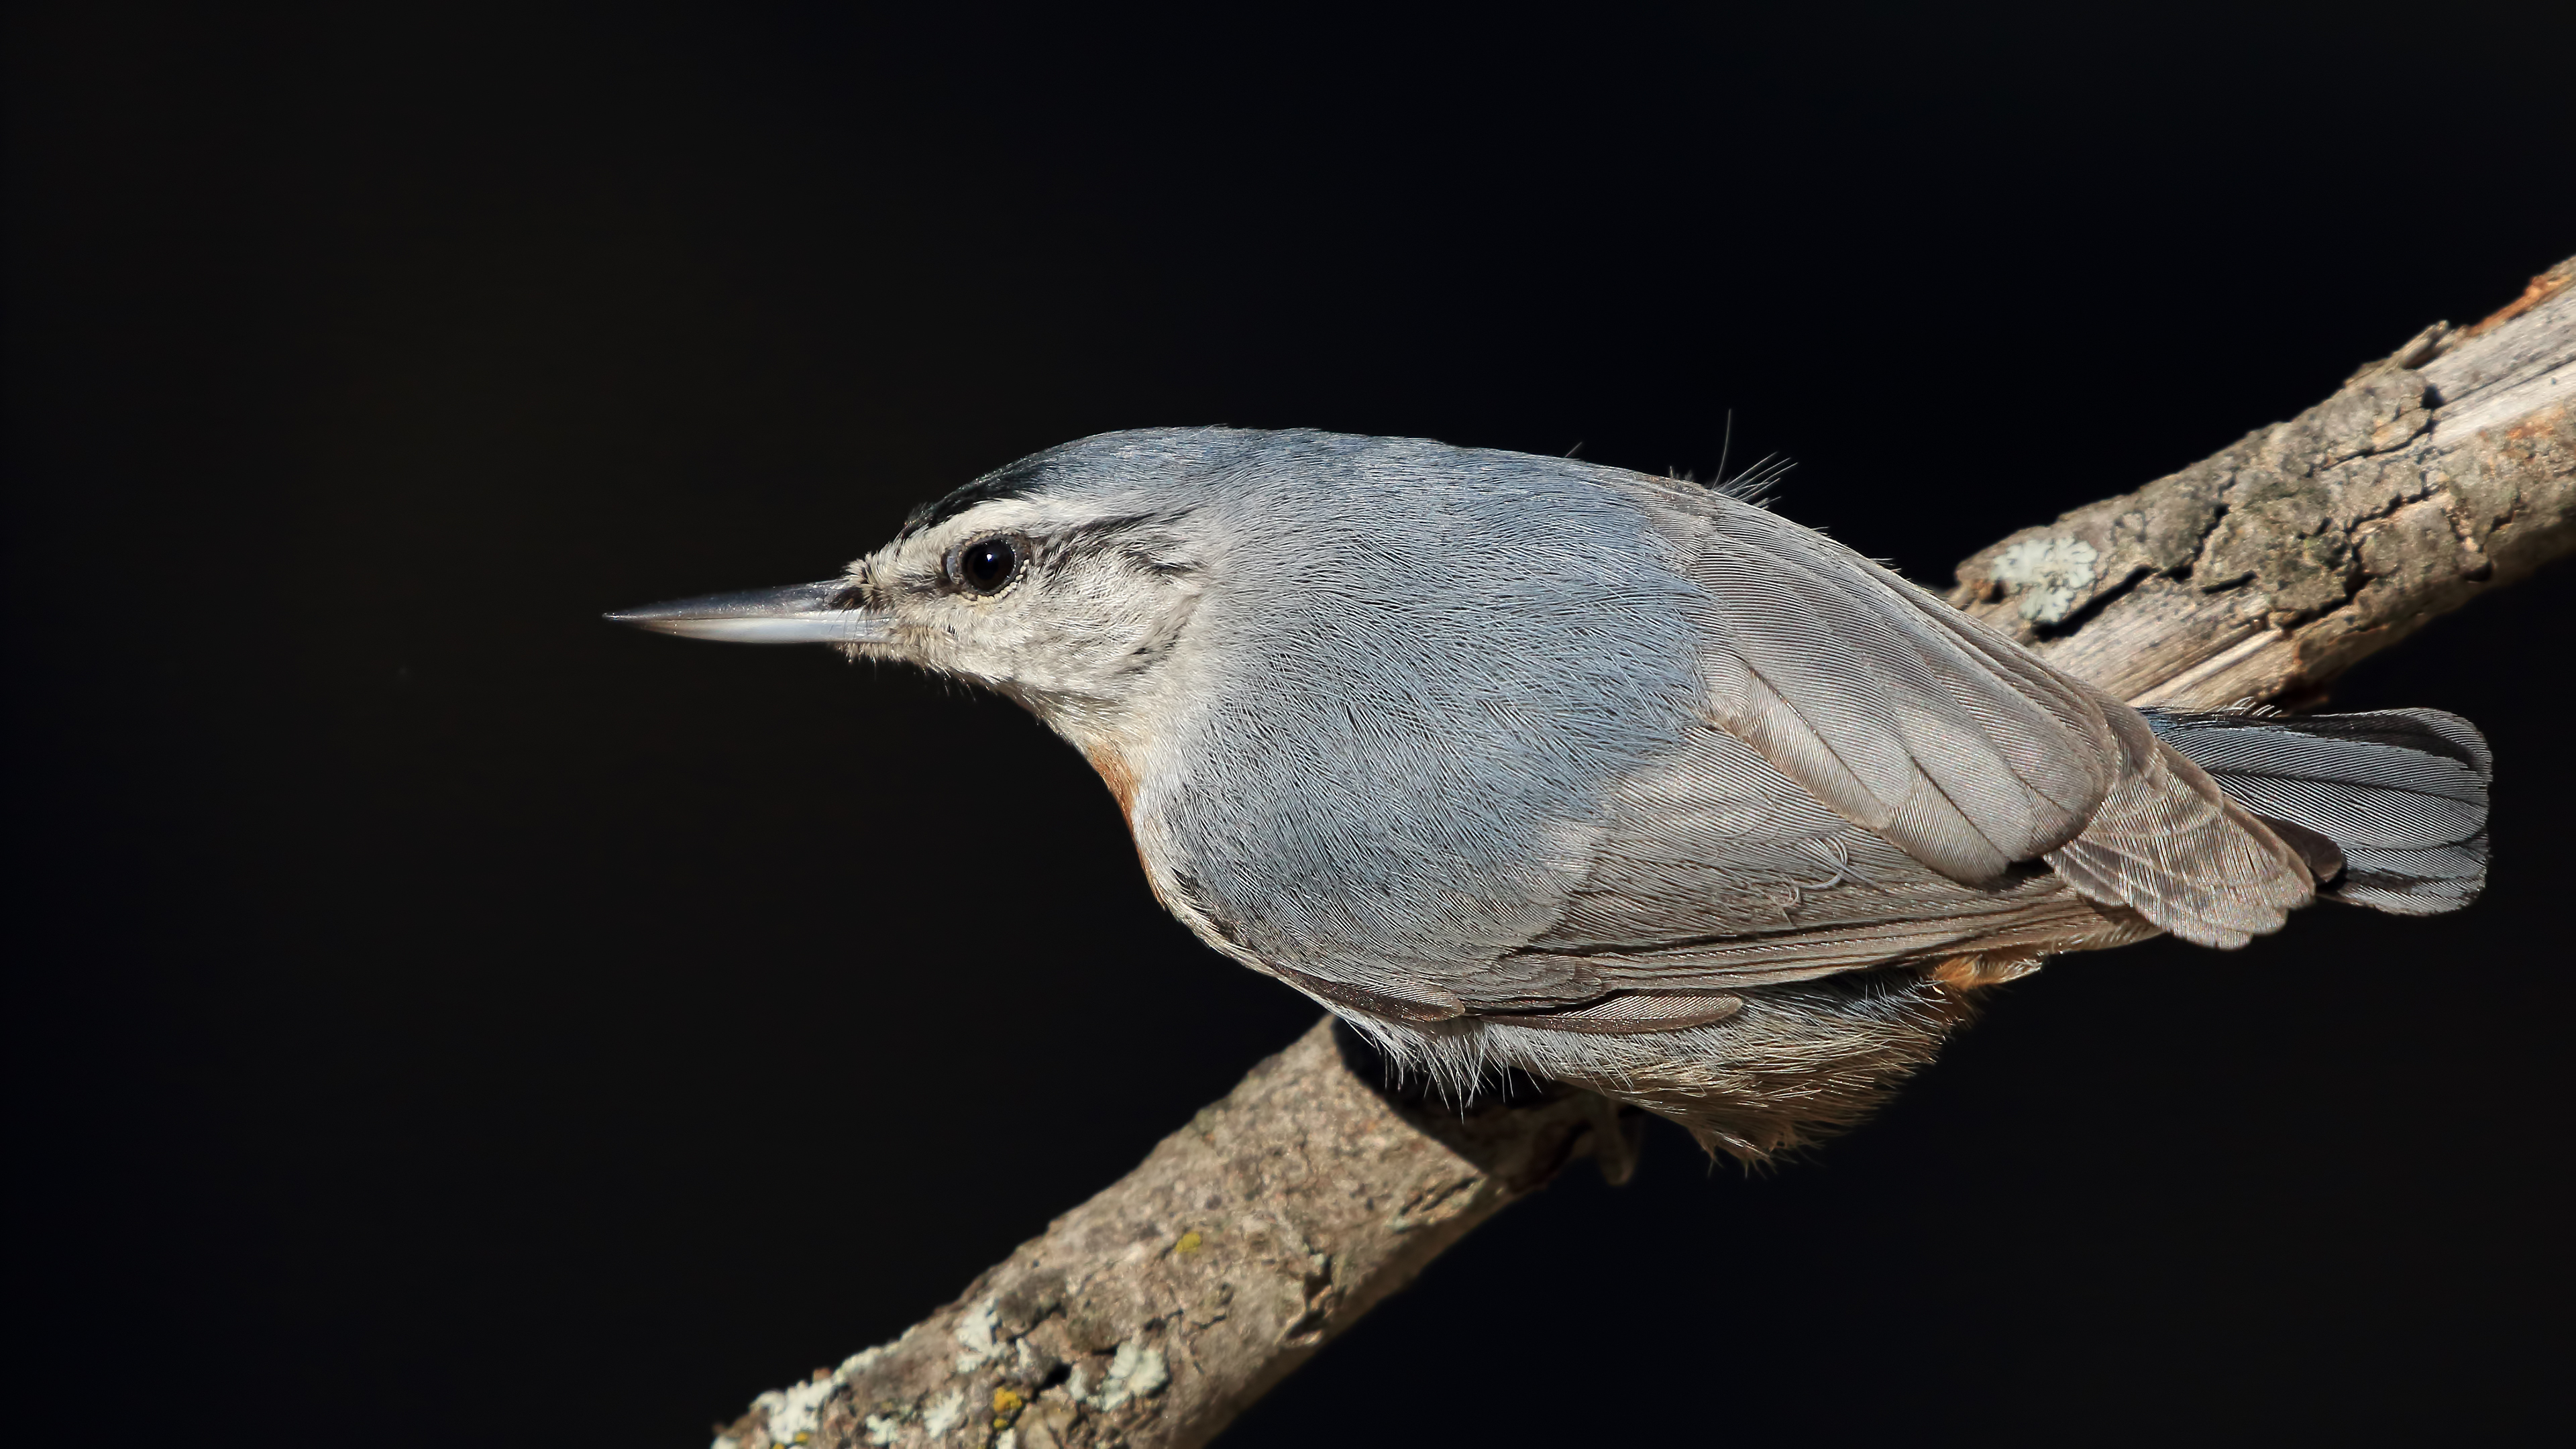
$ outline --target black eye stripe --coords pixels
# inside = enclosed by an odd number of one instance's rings
[[[1005,587],[1015,575],[1021,563],[1021,551],[1016,540],[1004,535],[972,541],[960,548],[954,556],[952,567],[953,578],[961,589],[971,593],[990,595]]]

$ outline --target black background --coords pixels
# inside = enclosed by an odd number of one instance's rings
[[[2576,246],[2565,10],[1717,7],[1572,23],[1020,15],[952,5],[935,20],[778,5],[526,4],[22,9],[13,22],[8,541],[11,1318],[39,1349],[13,1359],[12,1434],[96,1442],[691,1445],[753,1395],[900,1330],[1299,1032],[1313,1008],[1198,947],[1151,902],[1110,799],[1072,753],[1011,707],[810,650],[719,649],[610,629],[604,607],[823,575],[885,537],[909,504],[1038,447],[1106,428],[1201,421],[1400,433],[1707,475],[1733,409],[1735,458],[1795,457],[1780,508],[1928,581],[1995,536],[2172,469],[2307,405],[2431,320],[2481,316]],[[1803,1162],[1748,1180],[1661,1131],[1624,1192],[1580,1172],[1482,1231],[1245,1418],[1228,1444],[2456,1436],[2557,1422],[2570,1358],[2563,818],[2576,787],[2557,719],[2576,580],[2561,570],[2483,602],[2349,678],[2341,704],[2442,704],[2485,724],[2502,760],[2494,890],[2470,915],[2421,923],[2321,910],[2234,956],[2162,943],[2062,964],[2017,987],[1881,1120]]]

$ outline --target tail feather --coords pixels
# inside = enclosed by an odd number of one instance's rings
[[[2163,741],[2202,767],[2229,796],[2260,817],[2323,836],[2341,849],[2341,872],[2320,882],[2319,895],[2396,914],[2427,915],[2458,909],[2476,898],[2485,880],[2491,755],[2483,736],[2466,720],[2440,711],[2417,709],[2308,717],[2258,715],[2246,712],[2192,713],[2142,710]]]

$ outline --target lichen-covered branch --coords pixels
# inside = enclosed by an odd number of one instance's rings
[[[2206,708],[2246,700],[2310,703],[2334,675],[2473,597],[2576,549],[2576,273],[2574,259],[2535,279],[2523,298],[2474,328],[2429,327],[2387,360],[2359,372],[2328,400],[2171,476],[2017,533],[1964,562],[1952,601],[2032,645],[2053,662],[2134,702]]]
[[[1196,1445],[1482,1220],[1586,1154],[1623,1178],[1635,1149],[1630,1127],[1600,1097],[1558,1089],[1458,1112],[1390,1097],[1375,1064],[1323,1022],[1158,1146],[1141,1167],[1063,1217],[902,1337],[757,1401],[717,1448],[957,1445],[989,1449]],[[2013,535],[1964,563],[1953,602],[2011,631],[2063,667],[2133,701],[2198,706],[2313,699],[2339,671],[2470,598],[2576,548],[2576,259],[2536,279],[2523,299],[2472,328],[2430,328],[2314,408],[2165,479]]]
[[[1374,1057],[1327,1018],[1160,1144],[1137,1170],[1060,1219],[895,1342],[868,1350],[792,1389],[766,1395],[717,1444],[759,1449],[772,1444],[971,1445],[1035,1449],[1097,1444],[1196,1445],[1490,1214],[1552,1178],[1575,1155],[1599,1155],[1614,1176],[1624,1176],[1635,1141],[1603,1098],[1559,1088],[1460,1110],[1389,1095]]]

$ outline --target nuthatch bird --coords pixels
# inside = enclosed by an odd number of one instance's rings
[[[2489,751],[2465,719],[2428,709],[2317,717],[2141,712],[2066,674],[1855,552],[1727,491],[1565,459],[1305,431],[1157,429],[1101,435],[1034,455],[915,510],[891,543],[825,582],[640,608],[608,617],[665,633],[744,642],[815,642],[968,680],[1019,701],[1083,753],[1115,794],[1160,901],[1215,950],[1313,997],[1399,1061],[1460,1087],[1497,1065],[1587,1087],[1675,1119],[1711,1148],[1754,1159],[1847,1125],[1935,1052],[1983,986],[2030,972],[2047,956],[2173,934],[2206,947],[2237,948],[2320,896],[2405,915],[2457,909],[2484,884]]]

